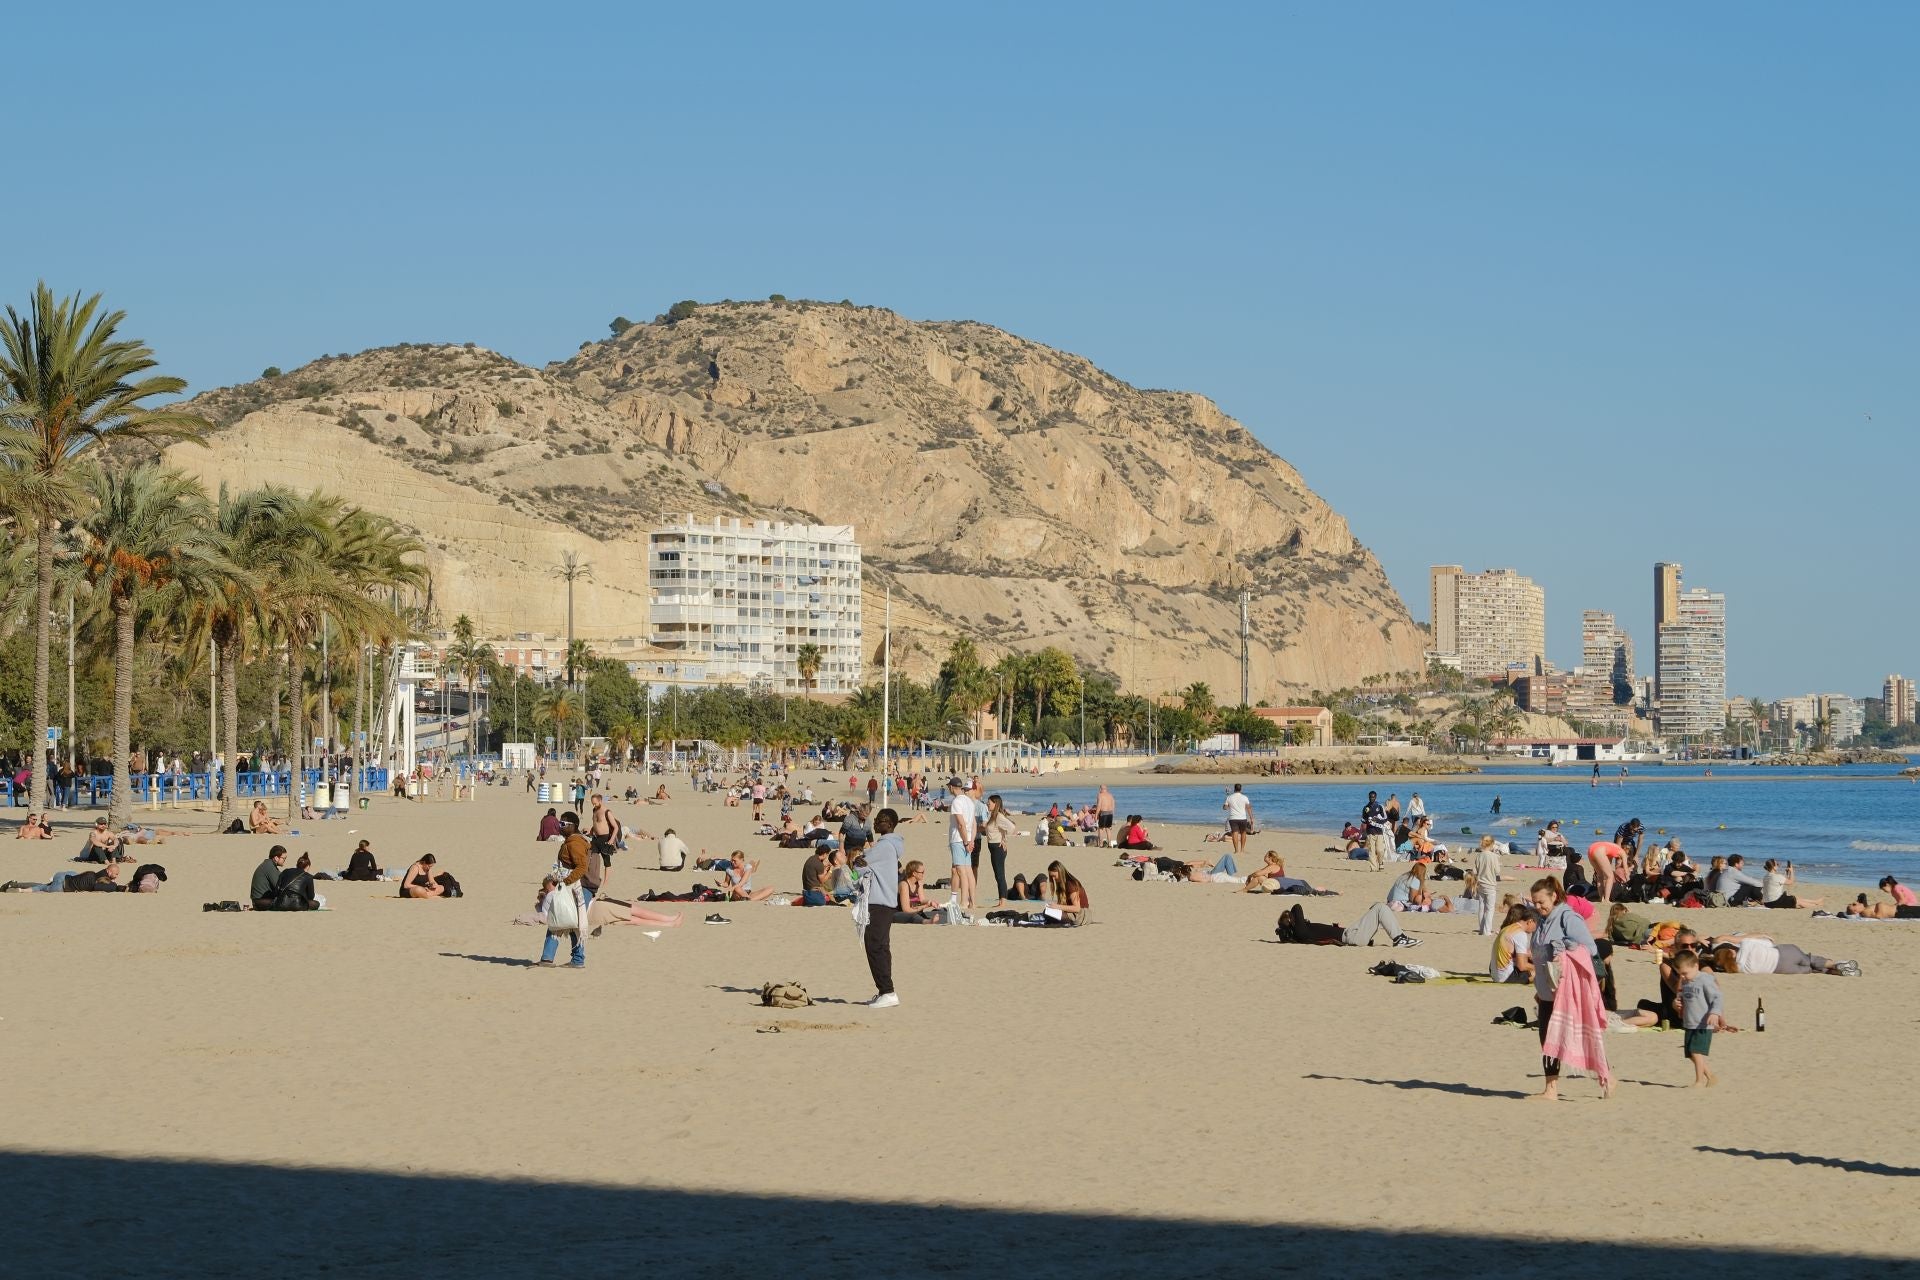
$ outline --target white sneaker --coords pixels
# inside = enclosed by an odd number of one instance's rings
[[[877,995],[865,1003],[866,1007],[877,1008],[888,1008],[898,1006],[900,1002],[896,993],[889,992]]]

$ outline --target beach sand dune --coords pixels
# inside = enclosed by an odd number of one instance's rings
[[[555,849],[530,839],[542,808],[512,788],[463,804],[382,801],[346,821],[306,824],[285,843],[336,869],[363,836],[389,866],[431,849],[467,889],[457,902],[400,902],[389,885],[323,884],[332,910],[300,916],[202,913],[203,901],[240,897],[268,839],[203,835],[150,851],[172,876],[161,895],[9,895],[0,900],[0,1067],[9,1083],[0,1165],[13,1213],[4,1233],[21,1272],[257,1274],[247,1242],[263,1240],[285,1267],[363,1274],[518,1275],[536,1268],[558,1218],[580,1222],[584,1270],[819,1275],[1022,1269],[1035,1274],[1241,1274],[1390,1267],[1435,1272],[1737,1265],[1758,1275],[1912,1256],[1920,1242],[1912,1211],[1920,1126],[1904,1096],[1920,1018],[1920,928],[1811,920],[1805,912],[1686,912],[1702,928],[1754,928],[1864,966],[1862,979],[1723,977],[1729,1008],[1743,1026],[1764,994],[1771,1030],[1718,1038],[1719,1089],[1693,1092],[1675,1034],[1609,1036],[1622,1087],[1610,1103],[1580,1079],[1557,1108],[1520,1101],[1540,1086],[1534,1033],[1490,1024],[1526,990],[1477,984],[1396,986],[1365,971],[1384,957],[1469,973],[1483,970],[1487,948],[1465,917],[1405,917],[1425,946],[1411,950],[1280,947],[1271,941],[1277,911],[1300,900],[1312,919],[1348,921],[1384,894],[1388,877],[1351,868],[1312,836],[1255,837],[1340,898],[1291,899],[1131,879],[1102,850],[1015,848],[1013,867],[1032,874],[1056,853],[1089,885],[1095,923],[1078,931],[932,927],[895,930],[900,1008],[876,1011],[857,937],[845,910],[682,904],[688,924],[653,940],[622,926],[590,941],[585,971],[532,969],[542,934],[516,925]],[[758,882],[796,889],[802,855],[747,838],[748,811],[687,795],[661,806],[618,806],[631,828],[676,827],[696,850],[744,847],[764,862]],[[653,847],[638,838],[614,871],[614,896],[704,879],[646,871]],[[0,844],[8,878],[39,878],[70,865],[46,845]],[[763,1010],[753,993],[773,979],[801,981],[820,1003],[802,1010]],[[1650,960],[1631,952],[1618,961],[1623,1003],[1655,994]],[[941,826],[906,826],[909,855],[942,864]],[[1214,854],[1194,830],[1159,829],[1179,852]]]

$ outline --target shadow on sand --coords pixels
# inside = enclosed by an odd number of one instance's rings
[[[1814,1276],[1920,1276],[1920,1263],[1898,1259],[1596,1241],[1542,1241],[1416,1231],[1228,1223],[729,1194],[343,1170],[33,1153],[0,1153],[0,1191],[12,1208],[0,1233],[10,1274],[21,1276],[191,1276],[516,1277],[528,1275],[756,1277],[984,1276],[1271,1277],[1280,1274],[1375,1275],[1403,1272],[1415,1260],[1423,1277],[1740,1274],[1746,1280]],[[829,1134],[855,1160],[859,1149]]]
[[[1489,1089],[1464,1083],[1412,1079],[1392,1080],[1312,1074],[1301,1077],[1308,1080],[1350,1082],[1413,1091],[1418,1090],[1442,1092],[1471,1097],[1486,1098],[1522,1099],[1530,1095],[1521,1091]]]
[[[1699,1152],[1746,1158],[1761,1161],[1784,1161],[1799,1165],[1809,1165],[1851,1172],[1890,1177],[1920,1177],[1920,1168],[1901,1167],[1871,1162],[1791,1152],[1770,1152],[1757,1150],[1724,1148],[1702,1145],[1695,1148]]]

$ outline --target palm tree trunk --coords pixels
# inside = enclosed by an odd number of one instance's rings
[[[130,596],[117,596],[112,603],[115,632],[113,739],[113,777],[109,811],[109,827],[116,832],[124,827],[132,812],[130,758],[130,749],[135,641],[135,603]]]
[[[221,715],[221,748],[226,767],[223,776],[220,815],[220,826],[223,830],[237,814],[238,755],[237,750],[237,669],[240,653],[240,647],[237,637],[219,644]]]
[[[47,812],[50,791],[47,764],[47,745],[49,725],[50,647],[54,546],[54,521],[42,516],[35,524],[36,579],[35,658],[34,681],[34,735],[30,750],[31,770],[31,808],[37,812]]]
[[[304,734],[303,681],[301,668],[297,658],[296,640],[290,635],[287,641],[287,685],[289,693],[288,706],[290,738],[288,754],[291,765],[290,782],[287,800],[287,816],[290,823],[299,817],[299,793],[304,777]]]

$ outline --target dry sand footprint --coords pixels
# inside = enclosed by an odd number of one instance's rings
[[[794,1019],[784,1019],[755,1026],[754,1030],[758,1033],[780,1033],[786,1031],[845,1031],[864,1028],[866,1024],[857,1022],[847,1023],[817,1023]]]

